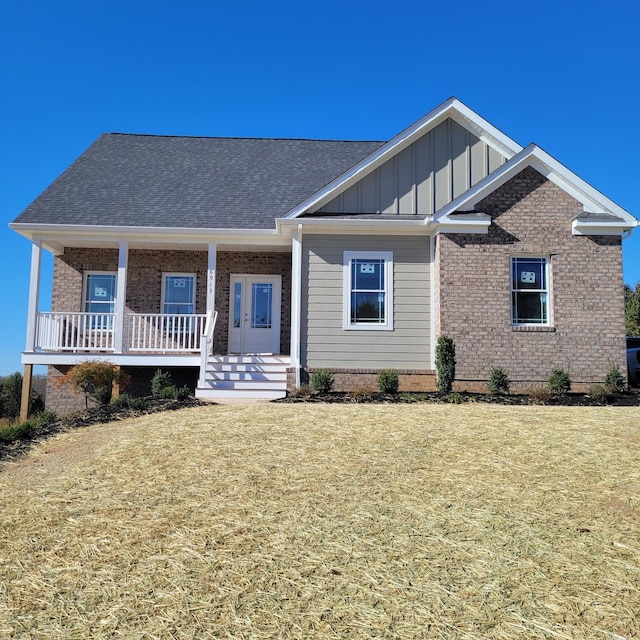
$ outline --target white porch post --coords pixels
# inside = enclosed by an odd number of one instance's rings
[[[26,351],[31,352],[35,351],[37,324],[39,289],[40,288],[41,254],[42,250],[41,241],[33,241],[32,247],[29,291],[28,302],[27,326],[26,341]]]
[[[290,349],[291,365],[295,368],[296,382],[296,388],[300,388],[300,338],[301,294],[302,243],[302,226],[300,223],[293,234],[292,243],[292,281],[291,285],[292,289],[291,294],[291,338]]]
[[[215,287],[216,273],[217,251],[217,245],[214,243],[208,243],[208,259],[207,282],[206,314],[215,311]]]
[[[119,246],[118,266],[116,292],[115,315],[114,347],[116,353],[122,353],[124,349],[126,293],[128,261],[128,241],[120,241]]]

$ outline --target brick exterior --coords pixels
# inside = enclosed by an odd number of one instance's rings
[[[380,370],[374,369],[343,369],[337,368],[332,370],[334,377],[334,385],[333,390],[337,392],[347,392],[356,390],[371,391],[378,391],[377,378]],[[399,390],[407,392],[413,391],[418,392],[435,391],[435,371],[429,370],[397,370],[399,375]],[[292,394],[295,390],[295,368],[287,368],[287,391]],[[301,383],[308,383],[312,374],[319,369],[316,368],[303,368],[301,372]]]
[[[129,252],[126,313],[161,313],[162,274],[169,272],[196,273],[196,313],[206,313],[207,252],[166,250],[158,251],[133,249]],[[282,276],[280,352],[288,355],[290,347],[291,281],[291,253],[241,252],[217,252],[216,279],[216,308],[219,314],[214,335],[214,348],[217,353],[226,354],[228,346],[229,301],[230,274],[254,274],[277,275]],[[57,256],[54,261],[52,311],[82,311],[83,275],[86,271],[117,271],[118,251],[113,249],[97,249],[67,248],[62,256]]]
[[[436,278],[437,333],[452,336],[456,346],[456,388],[480,389],[493,366],[505,367],[518,387],[544,383],[552,367],[559,366],[569,371],[577,390],[604,378],[610,365],[617,365],[625,372],[624,309],[620,236],[572,236],[571,219],[582,211],[582,205],[532,168],[527,168],[477,205],[477,209],[493,216],[488,235],[445,234],[437,237],[435,270]],[[550,259],[550,274],[552,327],[529,329],[511,326],[510,272],[511,256],[541,255]]]

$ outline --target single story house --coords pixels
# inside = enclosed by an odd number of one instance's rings
[[[222,138],[103,134],[10,225],[33,243],[26,346],[22,358],[28,379],[33,365],[48,365],[47,405],[60,413],[76,408],[80,400],[52,382],[74,364],[87,360],[109,360],[132,375],[132,391],[143,393],[157,367],[192,385],[198,397],[281,397],[303,384],[313,371],[327,367],[334,372],[337,390],[373,386],[380,369],[397,369],[404,390],[434,389],[436,337],[452,336],[457,350],[457,389],[484,389],[492,366],[506,367],[516,386],[542,385],[555,365],[567,369],[577,386],[602,381],[612,364],[625,371],[624,312],[621,242],[638,223],[635,218],[533,143],[524,148],[456,99],[451,98],[388,141]],[[52,311],[38,311],[41,250],[54,253]]]

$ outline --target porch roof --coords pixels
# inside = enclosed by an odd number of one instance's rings
[[[243,229],[274,229],[274,218],[282,216],[381,146],[383,142],[277,139],[182,137],[123,134],[103,134],[16,219],[16,223],[55,225],[97,225],[141,227]]]

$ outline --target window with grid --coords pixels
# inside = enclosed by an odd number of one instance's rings
[[[514,257],[511,261],[511,288],[512,310],[512,324],[517,325],[549,325],[549,319],[548,260],[546,258]]]

